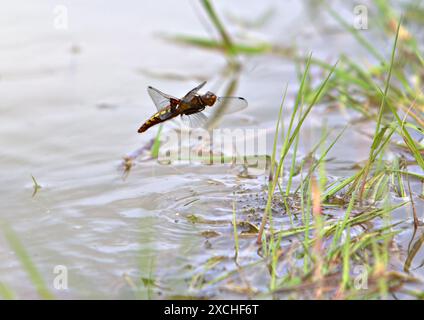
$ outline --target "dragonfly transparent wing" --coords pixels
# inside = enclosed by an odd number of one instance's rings
[[[157,89],[153,87],[149,86],[147,89],[149,95],[154,103],[156,107],[159,112],[166,108],[166,107],[170,105],[170,103],[171,99],[180,100],[170,95],[164,93]],[[164,115],[159,117],[163,120],[165,120],[165,115]]]
[[[239,97],[218,97],[216,102],[211,108],[207,107],[204,111],[196,113],[189,115],[182,115],[181,119],[186,126],[193,128],[206,128],[209,120],[216,117],[220,118],[221,115],[234,113],[245,109],[248,105],[247,101],[243,98]]]
[[[199,112],[194,114],[188,115],[182,115],[181,118],[184,124],[187,126],[191,128],[204,128],[206,124],[208,121],[208,116],[202,112]]]
[[[197,92],[208,82],[204,81],[196,87],[189,91],[189,92],[181,99],[186,102],[190,102],[192,99],[197,93]]]
[[[234,113],[242,110],[248,107],[248,101],[241,97],[218,97],[216,102],[212,107],[216,113],[217,112],[228,114]]]

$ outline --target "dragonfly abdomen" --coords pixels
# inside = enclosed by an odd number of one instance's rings
[[[172,112],[170,107],[169,107],[165,109],[159,112],[158,112],[152,116],[138,129],[138,133],[142,133],[146,131],[151,127],[157,124],[168,120],[177,116],[179,114],[176,112]]]

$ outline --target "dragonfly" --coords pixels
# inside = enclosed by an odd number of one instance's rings
[[[207,107],[221,108],[225,106],[225,113],[230,113],[239,111],[247,107],[248,103],[244,98],[231,96],[227,97],[220,97],[209,91],[204,94],[199,94],[199,90],[205,86],[206,80],[188,92],[184,97],[180,99],[170,95],[166,94],[155,88],[150,86],[147,89],[149,95],[157,108],[157,112],[153,115],[138,129],[138,133],[143,133],[155,125],[175,118],[180,116],[185,123],[192,127],[202,127],[208,122],[208,117],[204,112]]]

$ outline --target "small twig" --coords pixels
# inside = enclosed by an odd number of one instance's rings
[[[38,183],[33,175],[31,175],[31,176],[33,183],[34,190],[32,196],[33,197],[37,194],[38,190],[42,188],[42,186],[38,184]]]

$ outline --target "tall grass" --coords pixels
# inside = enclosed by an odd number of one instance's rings
[[[305,67],[305,70],[299,88],[298,93],[289,124],[281,149],[277,169],[269,186],[267,203],[260,227],[257,239],[258,244],[262,242],[264,228],[270,214],[271,205],[276,186],[282,172],[284,161],[293,143],[298,135],[303,124],[306,118],[319,99],[325,87],[333,72],[336,65],[330,71],[326,78],[316,92],[312,100],[305,110],[301,115],[297,124],[293,129],[296,114],[299,111],[300,105],[304,91],[303,91],[305,84],[311,61],[311,55]]]
[[[22,266],[29,278],[32,284],[40,297],[44,299],[54,299],[53,294],[49,290],[43,278],[32,260],[25,247],[22,243],[19,238],[10,226],[6,222],[1,222],[0,225],[4,235],[10,247],[14,251]],[[0,293],[6,298],[13,298],[14,296],[11,290],[4,285],[0,285]]]

